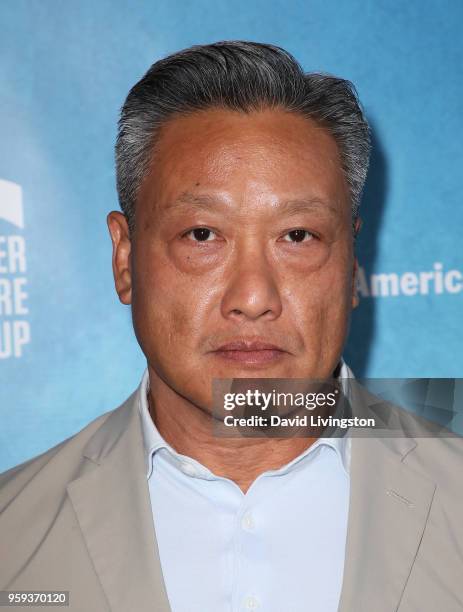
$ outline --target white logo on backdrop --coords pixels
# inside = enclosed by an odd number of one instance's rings
[[[22,199],[22,190],[19,184],[0,179],[0,219],[3,219],[13,224],[22,229],[24,228],[23,206]]]
[[[0,235],[0,359],[5,359],[13,357],[20,358],[24,353],[24,346],[30,343],[30,323],[27,317],[29,310],[27,304],[28,294],[26,290],[27,280],[26,242],[23,234],[9,233]],[[24,229],[24,222],[22,192],[21,186],[12,182],[0,179],[0,221],[4,220],[22,230]]]
[[[427,295],[457,294],[463,291],[463,273],[457,269],[445,270],[442,262],[435,262],[431,270],[414,272],[410,271],[399,274],[394,272],[388,273],[375,273],[368,276],[360,265],[357,277],[357,287],[360,297],[385,297]]]

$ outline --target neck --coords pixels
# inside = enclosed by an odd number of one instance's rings
[[[150,387],[148,398],[150,415],[162,437],[179,453],[193,458],[217,475],[228,478],[235,482],[245,494],[254,480],[265,471],[278,469],[292,460],[313,444],[316,438],[301,437],[283,438],[228,438],[215,436],[213,430],[213,420],[212,416],[179,395],[164,383],[153,370],[149,367]]]

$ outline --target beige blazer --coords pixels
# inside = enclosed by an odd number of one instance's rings
[[[101,416],[76,435],[36,458],[0,475],[0,590],[66,590],[70,592],[70,608],[57,608],[74,612],[169,612],[170,608],[163,579],[154,528],[144,464],[141,425],[134,392],[118,409]],[[345,569],[339,612],[463,612],[463,449],[462,438],[441,439],[352,438],[351,489]],[[311,611],[308,586],[307,612]],[[40,610],[57,610],[55,606]]]

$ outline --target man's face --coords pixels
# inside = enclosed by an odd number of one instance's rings
[[[212,379],[241,377],[304,378],[328,378],[336,367],[344,345],[350,311],[355,302],[353,280],[355,270],[349,196],[336,143],[328,132],[310,120],[281,110],[267,110],[245,114],[217,108],[171,119],[162,129],[150,171],[141,186],[136,207],[135,230],[130,243],[124,216],[111,212],[108,221],[114,245],[114,268],[119,298],[131,306],[136,335],[151,370],[172,389],[198,406],[207,407],[210,403]]]

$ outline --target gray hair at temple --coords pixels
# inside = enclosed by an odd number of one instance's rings
[[[139,188],[150,167],[158,131],[164,122],[176,115],[217,107],[248,113],[265,108],[281,108],[315,120],[332,134],[339,147],[344,172],[350,189],[353,227],[357,218],[361,196],[367,173],[370,154],[370,130],[363,113],[353,84],[347,80],[320,73],[305,73],[293,56],[283,49],[272,45],[242,41],[225,41],[212,44],[192,47],[169,56],[153,64],[145,75],[130,91],[121,110],[116,148],[116,163],[117,185],[120,206],[127,219],[130,232],[134,230],[135,204]]]

